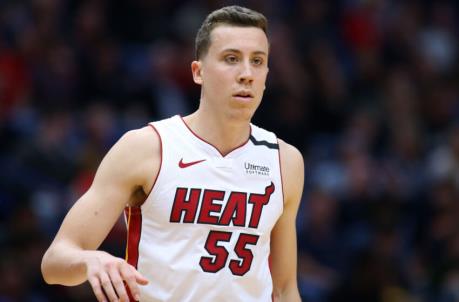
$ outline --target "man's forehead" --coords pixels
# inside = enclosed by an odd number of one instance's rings
[[[266,35],[262,29],[257,27],[251,26],[249,27],[227,25],[227,24],[217,25],[210,33],[211,43],[211,47],[216,48],[217,51],[223,51],[226,49],[237,50],[241,51],[243,49],[250,48],[254,51],[267,53],[268,47],[268,40]]]

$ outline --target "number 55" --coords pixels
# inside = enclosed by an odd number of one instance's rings
[[[232,232],[214,231],[210,231],[206,241],[205,248],[209,254],[213,256],[213,257],[202,256],[199,263],[204,272],[216,273],[221,270],[226,265],[229,254],[225,247],[217,245],[220,242],[229,242],[232,236]],[[241,233],[238,239],[234,250],[239,259],[232,259],[229,263],[229,268],[234,275],[243,276],[250,270],[253,258],[253,252],[245,246],[250,245],[256,245],[260,236],[245,233]]]

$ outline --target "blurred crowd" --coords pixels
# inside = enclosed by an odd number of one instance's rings
[[[212,10],[228,4],[241,4],[262,12],[269,17],[271,48],[267,89],[254,123],[273,131],[303,152],[306,166],[306,184],[297,223],[299,252],[298,279],[302,300],[312,302],[454,302],[459,300],[459,8],[456,1],[344,0],[340,1],[302,0],[193,1],[165,0],[1,0],[0,8],[0,301],[94,301],[88,284],[72,288],[45,285],[40,274],[40,260],[68,209],[87,188],[102,157],[125,131],[141,127],[150,121],[178,114],[185,115],[198,108],[200,88],[192,82],[190,64],[194,57],[194,37],[203,18]],[[124,222],[120,219],[103,245],[105,249],[123,258],[125,237]]]

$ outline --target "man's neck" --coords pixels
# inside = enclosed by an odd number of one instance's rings
[[[199,109],[197,111],[183,118],[189,128],[200,137],[217,148],[224,157],[226,155],[239,146],[243,144],[248,140],[250,133],[250,125],[248,121],[233,120],[227,117],[221,117],[214,114],[207,114]]]

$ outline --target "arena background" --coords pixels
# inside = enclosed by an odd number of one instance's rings
[[[300,149],[305,157],[306,183],[297,223],[299,250],[298,281],[303,300],[311,302],[367,301],[378,302],[459,302],[459,110],[458,45],[459,18],[457,1],[350,0],[346,1],[296,0],[254,0],[250,1],[106,0],[81,1],[61,0],[2,0],[0,6],[0,301],[95,301],[88,285],[71,288],[45,285],[40,274],[40,260],[69,207],[89,186],[98,163],[109,148],[126,130],[140,127],[151,121],[179,113],[184,115],[198,108],[199,88],[192,81],[190,67],[196,30],[207,13],[220,6],[237,3],[262,11],[270,18],[271,54],[267,90],[261,107],[253,122],[276,132],[282,138]],[[125,225],[121,219],[103,245],[104,249],[122,257],[124,253]]]

